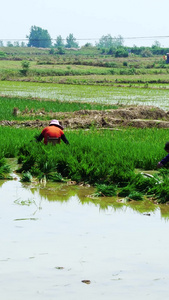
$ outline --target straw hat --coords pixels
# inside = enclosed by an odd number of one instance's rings
[[[63,131],[64,127],[61,125],[60,125],[59,121],[54,119],[54,120],[51,121],[49,125],[50,127],[50,125],[54,125],[60,127]]]

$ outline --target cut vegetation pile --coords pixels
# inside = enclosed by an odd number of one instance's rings
[[[47,112],[44,110],[40,110],[36,111],[32,109],[23,111],[17,110],[17,119],[26,117],[27,121],[11,120],[12,121],[6,120],[0,121],[0,125],[8,126],[33,127],[40,128],[38,127],[43,127],[49,124],[49,121],[45,120],[46,121],[37,119],[40,116],[42,116],[49,119],[49,120],[55,118],[60,120],[60,123],[64,125],[64,127],[72,129],[85,128],[90,128],[93,126],[99,128],[115,128],[124,127],[149,128],[155,127],[158,128],[169,128],[169,113],[157,107],[145,106],[131,106],[127,107],[123,107],[115,109],[95,110],[79,110],[72,112]],[[31,121],[27,118],[35,118]]]

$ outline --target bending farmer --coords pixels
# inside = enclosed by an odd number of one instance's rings
[[[160,168],[164,167],[165,164],[169,162],[169,154],[168,155],[159,162],[158,161],[157,168]],[[168,141],[165,145],[164,150],[169,153],[169,142]]]
[[[53,144],[60,143],[62,139],[65,144],[69,144],[69,142],[66,137],[63,131],[63,127],[60,124],[58,120],[52,120],[48,126],[43,129],[41,133],[36,139],[39,143],[44,137],[44,144],[48,145],[48,142],[52,142]]]

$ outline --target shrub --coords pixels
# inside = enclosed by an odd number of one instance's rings
[[[28,61],[22,61],[22,70],[21,68],[20,72],[23,76],[27,76],[29,69],[30,62]]]
[[[0,58],[3,58],[7,56],[5,52],[1,51],[0,52]]]

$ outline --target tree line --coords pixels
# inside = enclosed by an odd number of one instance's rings
[[[86,43],[83,47],[96,47],[101,50],[102,54],[112,55],[118,57],[126,57],[132,53],[136,55],[140,55],[144,57],[148,57],[154,55],[166,55],[166,53],[169,53],[169,48],[162,48],[159,42],[155,41],[151,47],[138,47],[134,44],[133,47],[128,47],[124,46],[124,40],[122,36],[118,35],[117,37],[113,37],[109,34],[107,35],[103,35],[99,40],[94,46],[90,43]],[[55,43],[47,30],[36,26],[32,26],[29,33],[26,37],[29,43],[21,42],[21,44],[17,41],[14,42],[8,41],[6,47],[26,47],[49,48],[57,48],[60,54],[64,54],[64,48],[80,48],[77,40],[71,32],[66,38],[65,41],[60,34],[54,39]],[[3,42],[4,41],[0,41],[0,47],[4,47]]]

